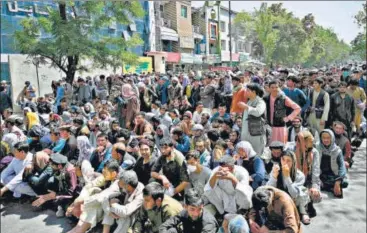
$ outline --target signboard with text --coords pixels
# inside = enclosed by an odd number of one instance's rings
[[[139,74],[144,73],[151,72],[153,71],[152,66],[152,57],[139,57],[139,64],[136,66],[127,65],[123,65],[123,72],[124,74],[131,73],[135,73]]]

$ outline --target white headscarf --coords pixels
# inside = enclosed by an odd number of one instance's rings
[[[245,141],[243,141],[239,142],[236,146],[236,152],[237,150],[237,153],[240,148],[244,150],[246,153],[248,157],[248,158],[252,158],[252,157],[256,156],[256,152],[254,150],[252,146],[249,142]]]

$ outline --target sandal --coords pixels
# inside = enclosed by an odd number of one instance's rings
[[[312,222],[311,221],[310,217],[306,214],[304,214],[303,216],[302,214],[301,220],[304,225],[308,225]]]

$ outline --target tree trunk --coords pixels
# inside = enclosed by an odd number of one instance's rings
[[[66,69],[66,81],[71,84],[73,83],[76,71],[77,71],[77,67],[79,60],[79,56],[77,55],[73,55],[75,56],[69,56],[67,57],[68,63]],[[66,6],[66,4],[64,3],[59,3],[59,11],[61,19],[66,23],[67,23]]]

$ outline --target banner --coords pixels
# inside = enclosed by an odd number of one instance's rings
[[[202,58],[204,56],[195,54],[194,57],[194,62],[193,60],[194,64],[202,64],[203,63]]]
[[[134,73],[139,74],[145,72],[143,73],[151,72],[153,71],[152,66],[152,57],[139,57],[138,62],[139,60],[139,64],[136,66],[127,65],[123,65],[123,73],[125,74],[130,73]]]
[[[183,64],[193,64],[194,62],[194,58],[192,54],[185,53],[181,53],[181,59],[180,63]]]

